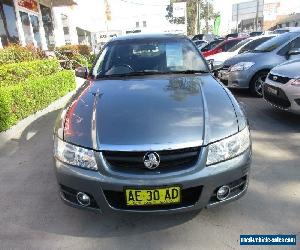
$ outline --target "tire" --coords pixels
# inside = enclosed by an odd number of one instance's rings
[[[269,72],[270,71],[265,70],[264,71],[260,71],[257,73],[255,75],[252,79],[250,83],[250,91],[252,95],[258,97],[262,97],[263,95],[262,90],[262,86],[265,81],[266,78]]]

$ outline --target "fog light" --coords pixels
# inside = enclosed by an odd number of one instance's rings
[[[220,200],[224,200],[229,196],[230,192],[230,187],[225,185],[225,186],[220,187],[217,192],[217,198]]]
[[[77,198],[78,203],[83,206],[89,206],[90,204],[90,197],[86,194],[82,192],[78,192],[76,196]]]

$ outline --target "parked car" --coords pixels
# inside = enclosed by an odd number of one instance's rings
[[[54,144],[55,170],[62,198],[69,205],[104,212],[178,212],[210,207],[232,201],[246,193],[251,159],[251,142],[247,118],[230,91],[212,76],[205,60],[200,54],[192,41],[185,36],[168,34],[158,35],[143,34],[116,38],[106,44],[98,58],[85,83],[78,91],[59,115],[54,130]],[[83,68],[76,71],[76,76],[87,77],[87,70]]]
[[[194,42],[198,49],[200,50],[205,46],[209,43],[208,42],[203,40],[194,40]]]
[[[251,32],[250,35],[249,33],[250,37],[259,36],[263,35],[263,32],[259,31],[253,31],[255,32]]]
[[[270,71],[263,87],[263,96],[266,101],[277,108],[300,113],[300,59],[296,60],[288,61],[275,67]],[[299,49],[289,53],[300,54],[300,49]]]
[[[231,48],[244,39],[245,38],[234,38],[232,39],[224,40],[224,41],[220,43],[216,46],[210,50],[208,51],[202,51],[203,56],[206,57],[219,53],[228,51]]]
[[[201,52],[205,52],[213,49],[214,48],[223,41],[225,40],[223,38],[219,38],[213,41],[208,43],[208,44],[201,48]]]
[[[223,67],[220,72],[225,80],[228,79],[228,87],[233,88],[240,88],[249,89],[254,96],[262,97],[262,85],[265,80],[267,75],[272,68],[288,60],[296,59],[300,55],[294,55],[290,52],[300,47],[300,31],[298,32],[287,32],[271,39],[263,43],[254,49],[253,51],[237,55],[225,61]]]
[[[282,34],[287,32],[291,32],[300,31],[300,27],[285,27],[283,28],[279,28],[273,31],[274,34]]]
[[[251,51],[264,42],[274,37],[275,37],[275,33],[274,35],[258,36],[254,37],[250,37],[246,39],[241,41],[234,46],[226,52],[222,52],[211,56],[206,57],[206,60],[213,60],[213,63],[216,67],[216,65],[220,65],[220,67],[223,65],[224,61],[238,54],[240,54]]]

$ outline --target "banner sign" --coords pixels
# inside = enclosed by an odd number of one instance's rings
[[[38,4],[36,0],[18,0],[18,4],[19,6],[35,12],[38,12]]]
[[[185,17],[186,15],[186,2],[175,2],[177,3],[173,3],[173,17]]]

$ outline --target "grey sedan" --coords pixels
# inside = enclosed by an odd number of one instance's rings
[[[249,176],[249,169],[251,161],[251,145],[250,134],[246,116],[231,93],[212,76],[206,63],[194,44],[185,36],[163,34],[165,35],[132,35],[113,39],[103,49],[97,59],[93,68],[89,73],[83,68],[77,70],[77,76],[89,78],[77,92],[58,117],[54,131],[54,161],[57,179],[62,200],[72,206],[104,212],[156,212],[165,213],[185,211],[218,205],[237,199],[246,193]]]
[[[272,68],[289,60],[300,58],[298,54],[294,53],[294,51],[300,48],[300,31],[288,32],[273,38],[265,42],[250,52],[238,55],[229,59],[224,62],[224,66],[221,70],[222,74],[227,76],[229,88],[240,88],[249,89],[253,95],[261,97],[262,95],[262,87],[267,75]]]

